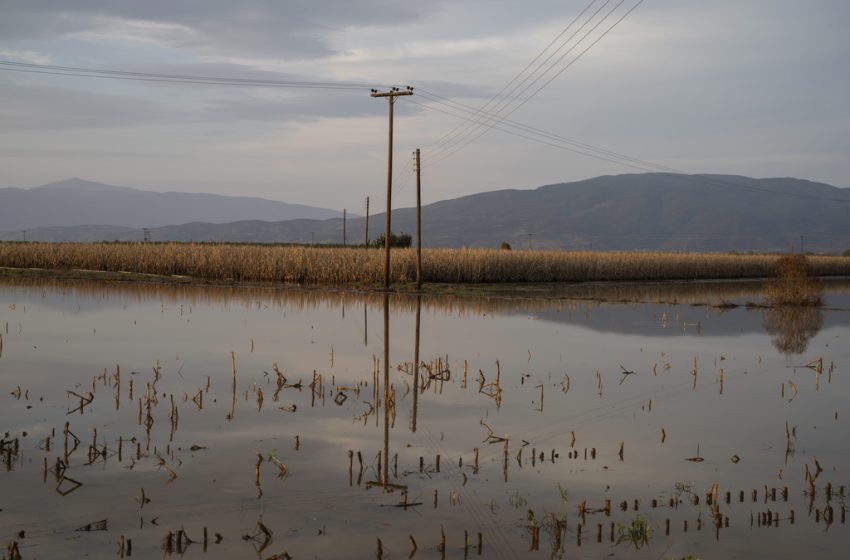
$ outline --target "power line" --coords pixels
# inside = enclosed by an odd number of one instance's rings
[[[237,78],[217,76],[155,73],[50,65],[44,65],[4,60],[0,60],[0,70],[30,73],[66,76],[88,77],[137,81],[145,81],[165,83],[180,83],[237,86],[288,88],[355,90],[374,87],[374,84],[370,84],[347,82],[334,82]]]
[[[638,7],[642,4],[644,0],[639,1],[627,11],[574,58],[531,94],[504,115],[495,115],[496,124],[500,123],[528,102],[577,61],[616,27]],[[475,136],[471,136],[475,131],[483,127],[483,123],[467,135],[468,139],[451,151],[444,154],[431,163],[434,164],[455,154],[485,134],[489,129],[485,128]],[[595,25],[579,42],[580,43],[614,12],[625,0],[623,0],[618,4]],[[538,77],[518,95],[521,95],[537,82]],[[550,69],[560,62],[570,51],[568,51],[553,64]],[[549,70],[540,76],[544,76]],[[484,122],[489,122],[489,118]]]
[[[567,45],[609,4],[611,0],[605,0],[605,2],[581,24],[581,26],[544,60],[530,73],[524,78],[500,101],[491,109],[486,111],[489,114],[495,115],[511,104],[518,96],[511,98],[520,86],[526,83],[530,78],[539,72],[541,68],[545,65],[559,52]],[[466,127],[453,137],[445,142],[432,152],[432,156],[442,150],[447,149],[463,140],[476,131],[479,127],[474,126],[470,128]],[[558,59],[555,63],[553,63],[531,83],[533,84],[552,69],[562,59]],[[582,41],[587,37],[587,34],[563,54],[565,55],[569,54]],[[601,24],[613,11],[604,16],[597,26]],[[577,21],[586,10],[584,10],[575,21]],[[620,0],[621,5],[625,0]],[[594,3],[592,1],[588,8]],[[486,109],[488,104],[482,110]],[[502,91],[508,87],[506,86]],[[571,22],[570,26],[574,23]]]
[[[845,199],[773,190],[717,178],[690,174],[682,170],[630,156],[588,144],[571,140],[562,136],[506,119],[503,122],[510,126],[537,136],[532,136],[504,128],[499,124],[483,124],[489,129],[494,129],[504,133],[581,155],[617,164],[644,172],[653,172],[674,173],[691,182],[712,186],[743,191],[830,202],[850,203],[850,198]],[[472,119],[410,99],[409,101],[429,110],[439,112],[463,120],[472,121]],[[420,94],[429,97],[420,89]],[[447,102],[442,105],[450,106]]]
[[[395,187],[397,193],[401,192],[410,182],[414,175],[414,167],[411,160],[409,160],[404,172],[403,176]]]
[[[505,129],[497,125],[493,125],[487,124],[486,126],[504,133],[556,148],[566,150],[577,154],[627,166],[642,171],[652,171],[652,170],[599,155],[585,152],[553,142]],[[439,109],[435,108],[414,100],[407,100],[410,102],[418,105],[426,109],[438,112],[471,122],[479,122]],[[422,167],[431,167],[429,165]]]
[[[536,57],[531,61],[518,73],[497,93],[481,107],[482,111],[486,110],[489,105],[494,101],[521,76],[554,44],[578,21],[597,0],[591,0],[589,4],[542,50],[538,53]],[[454,129],[447,133],[426,149],[430,150],[433,149],[456,131],[464,125],[460,124]]]
[[[638,166],[652,167],[672,172],[680,172],[673,169],[610,150],[572,139],[506,118],[500,125],[493,126],[487,125],[500,131],[511,134],[501,126],[503,125],[558,142],[574,146],[578,149],[570,150],[591,157],[599,157],[577,150],[582,149],[593,151],[603,156],[609,156],[621,160],[630,162],[629,166],[638,169],[644,169]],[[419,93],[428,100],[465,113],[476,115],[481,111],[470,106],[426,91],[420,88]],[[417,104],[427,109],[436,111],[471,122],[480,122],[475,120],[442,110],[417,102]],[[529,138],[518,134],[513,135]],[[611,160],[606,157],[599,159]]]

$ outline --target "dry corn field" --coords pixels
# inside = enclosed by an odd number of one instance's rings
[[[0,243],[0,267],[69,270],[87,270],[185,276],[208,281],[265,282],[335,285],[381,283],[383,276],[383,249],[164,243],[160,244],[70,243]],[[777,256],[730,254],[544,251],[506,251],[486,249],[423,249],[423,278],[425,282],[460,283],[626,281],[751,278],[772,277]],[[809,261],[816,276],[850,276],[850,258],[834,256],[811,256]],[[394,249],[392,255],[392,277],[395,282],[410,282],[415,280],[415,249]]]

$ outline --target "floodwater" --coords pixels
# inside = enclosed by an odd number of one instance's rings
[[[16,546],[23,558],[345,558],[800,558],[844,558],[850,541],[850,525],[845,520],[850,484],[850,449],[847,445],[850,393],[850,292],[845,282],[828,286],[825,310],[767,310],[733,306],[760,299],[757,283],[574,287],[539,298],[405,296],[313,290],[197,287],[71,282],[8,281],[0,284],[0,546]]]

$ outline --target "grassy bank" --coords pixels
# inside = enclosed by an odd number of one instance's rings
[[[65,271],[82,270],[189,277],[210,282],[279,282],[320,285],[378,285],[383,279],[383,251],[379,249],[243,245],[111,243],[0,243],[0,267]],[[758,255],[674,253],[531,251],[505,251],[485,249],[425,249],[423,253],[423,277],[426,282],[451,283],[507,283],[617,281],[647,281],[713,279],[762,278],[774,275],[778,255]],[[812,256],[809,260],[814,275],[821,276],[850,276],[850,257]],[[408,283],[415,279],[415,249],[394,249],[392,261],[393,282]]]

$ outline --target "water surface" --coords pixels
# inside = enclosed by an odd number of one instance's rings
[[[0,541],[16,540],[24,558],[157,557],[170,554],[201,558],[268,557],[366,558],[381,552],[385,558],[408,558],[416,542],[415,558],[477,557],[480,532],[483,557],[752,558],[842,557],[850,541],[845,510],[850,486],[847,429],[850,295],[843,284],[830,285],[825,310],[767,310],[725,306],[759,300],[758,284],[666,285],[570,288],[541,298],[421,297],[326,291],[26,281],[0,285],[0,426],[4,442],[0,475]],[[648,522],[648,542],[629,539],[625,529],[636,520]],[[419,368],[414,368],[418,326]]]

